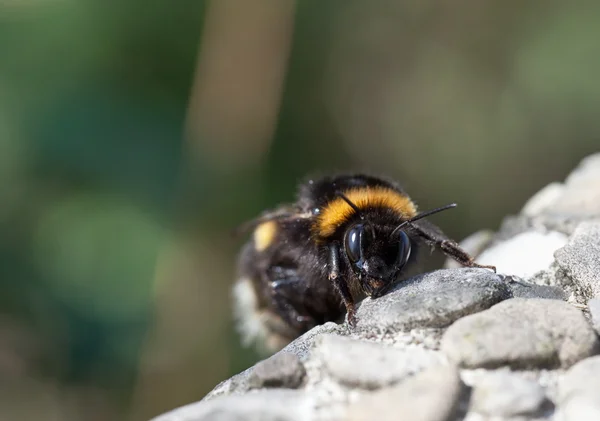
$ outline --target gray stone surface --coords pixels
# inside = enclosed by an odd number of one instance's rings
[[[553,207],[553,206],[565,192],[565,188],[563,184],[558,182],[554,182],[549,184],[540,190],[527,201],[523,207],[521,213],[526,216],[533,217],[542,214]]]
[[[374,331],[387,333],[398,331],[406,331],[414,328],[445,327],[461,317],[483,310],[509,297],[509,289],[499,276],[486,269],[461,268],[437,271],[417,276],[398,284],[394,290],[380,298],[374,299],[366,298],[357,310],[357,331]]]
[[[577,228],[569,240],[566,246],[558,250],[555,254],[556,261],[558,265],[571,280],[575,283],[583,297],[590,299],[596,296],[600,296],[600,222],[582,222]]]
[[[536,382],[531,380],[527,380],[512,373],[501,372],[488,375],[484,377],[473,387],[470,410],[484,415],[491,416],[512,417],[520,415],[538,415],[551,406],[549,401],[546,398],[544,389]]]
[[[295,340],[285,347],[282,351],[283,352],[291,353],[297,355],[302,360],[307,359],[313,347],[313,343],[320,335],[332,333],[333,334],[339,334],[343,335],[348,333],[348,327],[345,325],[340,325],[333,322],[328,322],[324,324],[317,326]]]
[[[517,368],[537,367],[541,368],[568,367],[580,360],[598,352],[599,344],[597,336],[581,312],[570,304],[558,300],[514,298],[500,303],[486,311],[463,318],[448,328],[443,337],[441,348],[451,359],[464,367],[484,367],[491,368],[506,365]]]
[[[572,234],[581,220],[577,218],[563,215],[551,214],[542,214],[534,217],[530,217],[521,214],[508,216],[504,218],[498,231],[495,237],[494,243],[496,243],[509,240],[522,233],[533,231],[537,231],[541,233],[552,232],[557,232],[568,236]]]
[[[550,299],[565,300],[569,297],[561,287],[548,285],[540,285],[520,280],[514,277],[506,277],[505,280],[511,292],[513,298],[541,298]]]
[[[588,307],[593,328],[595,329],[598,334],[600,334],[600,298],[594,298],[588,301]]]
[[[286,353],[295,355],[301,361],[305,360],[308,356],[315,340],[319,335],[329,333],[338,333],[342,334],[348,331],[344,325],[339,325],[333,322],[329,322],[316,327],[295,340],[279,352]],[[248,382],[256,367],[256,365],[220,383],[211,391],[205,396],[204,400],[209,400],[224,394],[236,394],[243,393],[249,390],[251,386]],[[278,358],[279,354],[275,354],[264,361],[267,361]],[[273,364],[268,362],[266,364]]]
[[[404,419],[415,421],[440,421],[453,420],[457,414],[459,401],[466,388],[460,379],[458,370],[450,366],[445,366],[424,371],[408,379],[396,386],[370,393],[350,406],[348,412],[347,421],[360,421],[375,420],[382,421]]]
[[[600,420],[600,356],[596,356],[581,361],[573,366],[569,370],[563,378],[559,386],[559,415],[566,421],[575,421]]]
[[[568,237],[562,233],[554,231],[542,232],[532,229],[518,234],[511,238],[497,243],[482,253],[477,259],[478,263],[486,265],[496,265],[498,273],[521,277],[526,279],[541,271],[548,269],[554,260],[554,255],[555,251],[567,244]]]
[[[583,218],[600,215],[600,152],[583,159],[576,169],[567,177],[564,184],[565,188],[563,194],[558,197],[556,201],[548,206],[548,212],[571,215]]]
[[[521,233],[533,230],[542,233],[549,231],[557,231],[568,235],[572,234],[579,223],[585,220],[595,220],[600,222],[600,153],[584,158],[579,165],[567,178],[564,183],[552,183],[543,188],[526,202],[520,214],[506,217],[495,237],[494,241],[498,242],[511,239]]]
[[[302,363],[297,355],[286,352],[281,352],[255,365],[248,378],[248,388],[297,388],[301,386],[306,375],[306,371]]]
[[[222,395],[242,393],[249,390],[248,379],[255,367],[251,367],[235,375],[228,379],[223,381],[214,387],[202,400],[209,400],[213,399]]]
[[[600,359],[600,341],[594,327],[600,334],[600,153],[585,159],[564,182],[549,184],[526,203],[520,214],[505,218],[498,232],[481,231],[465,239],[461,245],[481,262],[498,266],[498,275],[484,269],[459,268],[418,275],[400,283],[384,297],[364,300],[357,308],[357,327],[329,322],[317,327],[296,340],[276,355],[221,383],[200,402],[176,410],[155,419],[160,421],[247,420],[291,420],[326,421],[407,419],[414,421],[599,421],[600,417]]]
[[[444,359],[440,352],[418,349],[401,349],[373,342],[353,339],[332,335],[322,335],[316,344],[318,355],[322,362],[324,370],[337,381],[348,386],[371,389],[387,386],[400,381],[426,368],[441,365]]]
[[[584,158],[566,179],[564,183],[552,183],[542,189],[528,200],[522,210],[523,215],[537,217],[549,215],[559,215],[581,219],[600,215],[600,153]]]
[[[303,421],[313,419],[314,415],[314,404],[312,399],[304,392],[289,390],[268,389],[254,392],[243,395],[221,396],[209,401],[202,401],[181,407],[153,419],[153,421],[285,421]]]

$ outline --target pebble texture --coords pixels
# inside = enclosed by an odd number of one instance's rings
[[[565,180],[563,193],[558,197],[556,201],[549,206],[548,212],[552,212],[581,218],[596,217],[600,216],[600,152],[584,158],[579,165]]]
[[[406,331],[415,328],[437,328],[447,326],[459,318],[485,309],[509,297],[509,289],[499,276],[486,269],[472,269],[462,268],[434,272],[417,276],[400,284],[387,295],[373,300],[368,298],[363,301],[357,312],[357,329],[370,332],[377,331],[389,332]]]
[[[567,245],[559,250],[555,253],[556,261],[559,267],[565,271],[566,275],[576,283],[581,289],[584,296],[589,299],[595,296],[600,296],[600,222],[583,222],[577,228],[570,239]]]
[[[350,407],[348,411],[348,421],[361,421],[376,420],[383,421],[403,419],[409,419],[413,421],[444,421],[454,419],[458,412],[459,400],[465,389],[460,379],[458,370],[454,367],[442,367],[444,368],[431,369],[414,376],[397,386],[378,391],[364,397]]]
[[[477,413],[488,416],[510,417],[540,414],[546,408],[551,406],[545,395],[545,391],[537,382],[525,379],[513,374],[502,372],[484,378],[473,387],[473,391],[471,397],[471,410]]]
[[[191,404],[167,413],[154,419],[156,421],[269,421],[301,421],[313,418],[314,405],[310,397],[306,394],[296,391],[271,389],[242,395],[222,396],[209,401]]]
[[[566,374],[560,383],[559,394],[560,411],[565,421],[575,421],[600,420],[600,356],[596,356],[582,361],[572,367]]]
[[[330,333],[346,334],[349,328],[345,325],[338,325],[332,322],[329,322],[322,325],[317,326],[292,342],[281,351],[294,354],[302,360],[306,359],[309,355],[315,341],[320,335]]]
[[[535,274],[540,271],[547,269],[554,260],[554,255],[555,251],[562,247],[567,243],[568,237],[561,233],[553,231],[547,232],[539,232],[534,230],[530,230],[525,232],[517,234],[515,237],[497,244],[489,248],[480,255],[477,260],[480,264],[487,265],[496,265],[498,273],[515,275],[521,277],[527,278]]]
[[[507,282],[513,298],[540,298],[562,300],[567,300],[567,295],[563,289],[557,286],[541,285],[535,284],[520,280],[514,277],[506,277],[504,282]]]
[[[557,202],[564,193],[565,189],[562,183],[555,182],[548,185],[539,191],[527,201],[522,210],[523,215],[533,217],[543,213],[551,209],[553,205]]]
[[[599,348],[598,338],[580,310],[567,303],[556,300],[515,298],[499,304],[486,311],[463,318],[448,328],[442,340],[442,350],[454,361],[464,367],[474,368],[483,367],[490,368],[506,365],[516,368],[538,367],[543,368],[568,367],[582,359],[596,353]]]
[[[439,352],[416,349],[401,349],[390,346],[383,346],[375,342],[361,341],[333,335],[325,335],[320,338],[318,350],[326,372],[333,378],[346,385],[356,387],[370,389],[378,388],[396,383],[428,367],[436,366],[442,364],[443,358]]]
[[[297,357],[298,361],[306,359],[315,339],[321,334],[345,332],[348,331],[344,327],[331,322],[318,326],[298,338],[278,353],[268,358],[262,362],[220,383],[210,392],[206,395],[205,399],[210,399],[225,394],[237,394],[246,392],[252,388],[261,381],[257,377],[254,372],[260,364],[265,364],[269,367],[277,367],[279,364],[275,360],[279,359],[281,354],[291,354]],[[278,372],[282,374],[283,368]],[[286,382],[282,378],[281,382]],[[295,362],[294,366],[298,368]],[[262,376],[259,372],[258,376]]]
[[[357,327],[327,322],[298,338],[280,352],[216,386],[203,400],[155,418],[160,421],[253,420],[361,421],[366,420],[457,421],[600,421],[600,359],[598,334],[600,330],[600,153],[585,159],[564,182],[553,182],[528,201],[520,214],[506,217],[497,233],[479,232],[466,240],[464,246],[474,254],[479,262],[497,265],[499,274],[483,269],[447,269],[411,277],[383,297],[364,300],[357,308]]]
[[[274,355],[274,356],[257,364],[249,375],[248,384],[248,388],[298,388],[302,383],[305,377],[306,373],[305,369],[297,355],[287,352],[283,352]]]
[[[592,325],[598,334],[600,335],[600,298],[595,298],[588,301],[588,307],[590,314]]]
[[[579,220],[600,216],[600,152],[583,159],[579,165],[567,178],[564,183],[552,183],[540,191],[529,200],[523,208],[523,215],[535,217],[554,216],[561,216]]]

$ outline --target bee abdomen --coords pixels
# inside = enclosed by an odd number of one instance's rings
[[[236,320],[237,330],[239,331],[243,345],[246,346],[254,345],[261,353],[272,353],[278,351],[290,342],[291,338],[285,334],[289,329],[283,319],[268,308],[262,304],[257,293],[256,284],[251,278],[243,277],[237,280],[233,288],[234,308],[234,315]]]

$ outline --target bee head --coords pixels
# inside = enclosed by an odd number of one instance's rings
[[[407,234],[402,230],[395,230],[390,234],[389,229],[386,231],[367,222],[360,222],[347,229],[344,238],[344,249],[353,271],[360,281],[361,287],[366,294],[374,298],[382,295],[394,282],[410,257],[411,249],[411,243]]]
[[[353,209],[360,218],[358,222],[348,228],[344,235],[344,250],[353,272],[358,278],[362,289],[368,296],[376,298],[384,294],[394,282],[403,268],[409,260],[411,252],[411,241],[405,230],[413,222],[433,214],[455,207],[454,203],[416,215],[397,226],[390,231],[389,227],[375,224],[369,221],[357,206],[343,194],[339,193],[340,197]]]

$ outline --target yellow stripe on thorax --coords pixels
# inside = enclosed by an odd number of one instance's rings
[[[365,187],[352,189],[344,192],[345,195],[359,210],[372,207],[387,208],[392,210],[402,218],[407,219],[416,215],[417,210],[415,205],[409,197],[389,188],[379,187]],[[350,219],[355,213],[351,206],[342,199],[337,197],[322,208],[315,224],[315,232],[319,237],[324,238],[332,235],[339,226]]]

